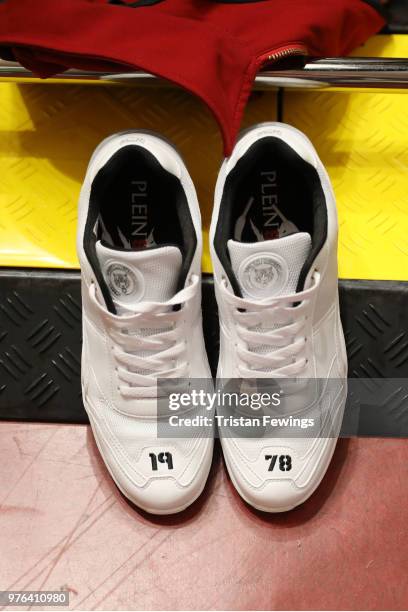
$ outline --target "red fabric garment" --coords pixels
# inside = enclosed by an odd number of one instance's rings
[[[136,8],[110,4],[105,0],[6,0],[0,7],[0,55],[10,55],[41,77],[48,77],[69,68],[92,70],[118,70],[141,69],[174,82],[199,96],[213,112],[222,130],[226,154],[230,153],[237,135],[245,105],[255,77],[269,55],[288,49],[310,56],[331,56],[346,55],[385,25],[380,13],[362,0],[267,0],[242,4],[216,3],[205,0],[169,0],[150,6]]]

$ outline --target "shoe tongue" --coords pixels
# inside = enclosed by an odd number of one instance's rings
[[[174,246],[164,246],[137,251],[116,249],[105,245],[98,241],[96,245],[96,252],[105,281],[109,289],[118,314],[128,313],[134,304],[143,301],[165,302],[173,297],[176,293],[182,262],[182,255],[179,248]]]
[[[233,271],[238,282],[244,298],[262,299],[295,293],[302,268],[310,252],[312,243],[309,233],[301,232],[280,238],[252,243],[237,242],[231,239],[227,243]]]

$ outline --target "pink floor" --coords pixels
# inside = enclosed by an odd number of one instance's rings
[[[100,459],[88,427],[6,423],[0,425],[0,589],[52,590],[64,587],[71,591],[71,609],[92,610],[300,609],[401,610],[408,608],[408,444],[406,440],[342,440],[339,444],[331,468],[317,493],[302,507],[285,515],[270,516],[250,510],[239,498],[226,475],[218,446],[211,475],[204,494],[190,509],[175,517],[154,518],[138,511],[127,503],[112,483]]]

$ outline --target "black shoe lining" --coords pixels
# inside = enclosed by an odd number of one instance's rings
[[[327,237],[327,211],[326,202],[319,175],[316,169],[279,138],[265,137],[254,143],[237,163],[228,176],[225,183],[214,241],[214,248],[223,266],[235,293],[240,296],[241,292],[232,269],[227,247],[228,240],[234,237],[237,220],[243,214],[251,198],[253,202],[249,210],[241,241],[246,242],[253,242],[260,238],[254,234],[253,226],[265,231],[265,209],[270,209],[271,204],[276,203],[282,214],[297,227],[298,231],[310,233],[312,240],[312,248],[300,274],[297,291],[302,291],[305,279],[312,263],[321,249]]]
[[[178,178],[166,170],[152,154],[144,148],[136,145],[128,145],[117,151],[97,174],[92,184],[88,215],[84,235],[84,249],[104,297],[108,309],[112,312],[117,312],[101,272],[96,252],[96,240],[102,240],[104,244],[118,249],[143,250],[153,246],[175,245],[180,248],[183,258],[183,262],[178,285],[178,291],[183,287],[195,252],[197,241],[195,230],[185,192]]]

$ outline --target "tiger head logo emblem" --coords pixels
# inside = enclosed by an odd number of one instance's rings
[[[128,294],[129,289],[130,285],[130,281],[128,275],[124,273],[120,272],[114,272],[112,281],[114,286],[120,293],[125,295]]]
[[[270,285],[273,281],[276,274],[276,270],[274,265],[270,263],[260,263],[259,265],[251,264],[248,269],[249,279],[252,286],[260,288],[264,288]]]
[[[261,254],[257,254],[250,257],[243,261],[239,270],[239,277],[244,289],[248,294],[258,298],[273,296],[280,292],[287,282],[288,276],[288,271],[286,263],[283,259],[275,255]]]
[[[128,296],[134,292],[136,281],[134,273],[128,266],[118,263],[114,263],[109,266],[107,270],[107,279],[109,287],[114,295],[118,297],[123,296]]]

